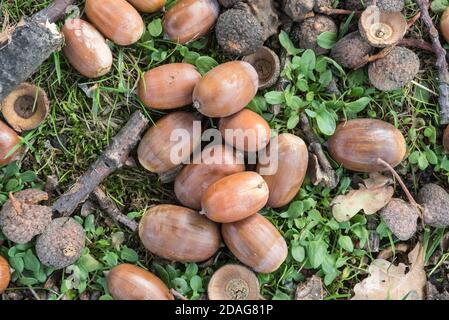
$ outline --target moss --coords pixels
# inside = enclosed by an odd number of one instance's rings
[[[263,28],[255,17],[251,14],[244,10],[234,9],[230,9],[219,16],[216,27],[216,35],[218,43],[224,52],[231,55],[246,55],[254,53],[259,47],[263,46],[264,40],[264,35]]]
[[[382,91],[390,91],[399,89],[403,87],[413,80],[419,71],[420,65],[420,61],[417,55],[412,51],[403,47],[395,47],[386,57],[374,62],[369,65],[368,72],[370,81],[373,86]]]
[[[393,234],[399,239],[403,241],[409,240],[412,236],[413,237],[417,230],[417,221],[419,216],[419,212],[417,208],[409,203],[406,202],[401,199],[392,199],[388,204],[388,205],[381,210],[380,214],[382,218]]]
[[[347,35],[335,44],[331,51],[331,57],[338,63],[344,67],[348,68],[353,69],[360,65],[364,62],[365,58],[373,52],[373,48],[363,39],[359,32],[354,32]]]
[[[424,223],[433,227],[438,228],[444,228],[449,226],[449,194],[441,187],[435,184],[431,183],[422,187],[419,192],[417,200],[423,207],[423,215]]]
[[[328,17],[323,15],[317,15],[307,19],[299,25],[294,26],[292,30],[291,36],[293,40],[299,48],[308,49],[314,50],[317,55],[323,54],[329,51],[328,50],[320,47],[317,43],[317,39],[320,34],[324,32],[338,32],[338,29],[334,21]]]

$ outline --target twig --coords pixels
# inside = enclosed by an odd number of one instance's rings
[[[70,190],[60,197],[54,204],[52,208],[64,216],[69,216],[73,213],[80,203],[86,200],[99,184],[113,172],[123,166],[130,152],[138,143],[142,134],[148,126],[148,121],[140,111],[136,111],[121,130],[112,140],[109,146],[106,150],[90,167],[79,179]]]
[[[355,12],[358,15],[362,14],[361,13],[360,11],[356,11],[343,9],[338,9],[327,7],[323,6],[325,7],[319,7],[317,11],[322,14],[327,15],[349,15]]]
[[[407,21],[407,29],[410,29],[417,21],[421,16],[421,12],[418,12],[417,14]]]
[[[179,298],[177,299],[187,301],[188,299],[183,295],[176,290],[172,288],[171,287],[170,291],[174,297]]]
[[[440,110],[441,124],[449,124],[449,77],[448,64],[446,58],[446,50],[443,48],[439,38],[439,34],[438,31],[434,25],[431,17],[429,13],[429,0],[416,0],[421,12],[421,19],[428,29],[428,31],[432,41],[432,46],[437,58],[435,65],[437,69],[439,76],[439,96]]]
[[[421,39],[411,38],[405,38],[401,40],[398,45],[401,46],[415,48],[434,53],[433,48],[431,44]]]
[[[120,211],[116,205],[106,194],[100,187],[96,187],[92,194],[99,205],[113,220],[124,225],[130,229],[134,232],[136,232],[138,228],[138,223],[130,219]]]
[[[391,46],[383,49],[377,53],[373,55],[369,56],[366,56],[364,60],[358,65],[354,68],[354,71],[363,67],[367,64],[384,58],[393,50],[395,46]]]

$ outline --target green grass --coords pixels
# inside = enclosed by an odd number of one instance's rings
[[[139,43],[130,47],[119,47],[110,43],[114,56],[114,66],[112,72],[98,80],[88,80],[79,75],[67,62],[62,53],[56,53],[44,63],[31,80],[46,90],[51,102],[51,114],[44,124],[27,135],[26,140],[29,150],[18,171],[4,179],[2,191],[7,192],[6,179],[18,181],[17,190],[32,184],[42,185],[48,175],[56,175],[60,183],[59,191],[64,192],[97,157],[135,109],[141,109],[153,123],[162,116],[161,112],[144,108],[135,93],[136,85],[141,74],[152,67],[166,63],[192,59],[206,70],[216,61],[224,62],[212,35],[187,46],[176,45],[149,33],[157,34],[157,21],[161,14],[143,16],[149,31]],[[261,282],[261,294],[268,299],[284,299],[293,298],[297,283],[316,273],[323,278],[326,284],[327,299],[349,299],[353,285],[366,276],[367,265],[376,256],[363,248],[368,233],[367,218],[360,213],[349,223],[338,224],[332,217],[329,205],[335,195],[344,193],[350,186],[353,173],[338,169],[341,180],[339,187],[332,191],[312,184],[307,179],[301,191],[288,208],[262,211],[283,234],[289,246],[289,257],[279,270],[269,275],[258,275]],[[130,262],[152,270],[171,286],[189,298],[196,299],[203,295],[209,278],[220,265],[237,261],[226,249],[220,250],[215,260],[202,264],[170,264],[155,257],[145,250],[136,236],[121,226],[113,224],[98,210],[85,217],[76,216],[86,229],[88,240],[84,254],[78,263],[62,273],[55,273],[36,262],[32,244],[15,246],[6,240],[0,244],[0,253],[10,258],[17,268],[13,276],[15,283],[8,292],[18,291],[27,298],[72,299],[85,298],[86,294],[105,299],[109,298],[105,286],[105,273],[119,262]],[[408,155],[414,154],[397,169],[415,193],[424,182],[432,181],[448,187],[449,162],[441,147],[441,130],[435,96],[432,92],[437,92],[436,75],[432,67],[433,57],[420,52],[422,71],[414,82],[402,90],[391,93],[381,93],[370,88],[363,71],[339,74],[339,83],[344,97],[335,98],[324,93],[324,88],[318,88],[312,100],[320,104],[324,101],[349,103],[367,95],[371,102],[358,114],[348,115],[344,106],[336,108],[325,106],[327,112],[334,112],[341,120],[346,116],[369,117],[383,119],[396,125],[407,137]],[[164,203],[176,203],[172,185],[162,185],[157,176],[138,167],[121,169],[103,183],[108,194],[122,210],[137,220],[149,206]],[[294,124],[298,109],[283,101],[286,106],[280,114],[274,118],[262,91],[251,107],[260,112],[269,120],[272,127],[280,131],[301,134]],[[2,9],[9,17],[11,23],[17,23],[22,15],[28,15],[47,6],[51,1],[13,0],[2,2]],[[443,234],[443,230],[426,230],[423,235],[430,254],[439,252],[437,245]],[[389,247],[395,240],[382,222],[376,217],[383,248]],[[447,252],[427,269],[432,275],[445,266],[448,258]],[[20,180],[21,172],[34,171],[38,176],[33,182]],[[411,35],[418,37],[426,34],[419,21],[411,31]],[[412,16],[418,11],[413,1],[407,1],[407,17]],[[324,142],[326,137],[317,121],[311,118],[313,126]],[[54,286],[43,290],[43,285],[51,277],[57,279]],[[337,69],[329,64],[326,69],[338,74]],[[308,79],[308,85],[320,85],[315,81]],[[307,100],[305,93],[293,93]],[[311,104],[310,110],[320,110]],[[348,237],[355,245],[348,245]],[[358,94],[353,88],[361,88]],[[78,5],[84,7],[81,0]]]

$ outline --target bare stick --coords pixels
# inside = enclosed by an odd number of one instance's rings
[[[401,40],[398,45],[408,47],[415,48],[434,53],[433,48],[431,44],[421,39],[409,38],[405,38]]]
[[[106,150],[77,181],[70,190],[60,197],[54,204],[52,208],[64,216],[70,216],[76,209],[80,203],[84,202],[100,183],[114,171],[122,167],[125,163],[131,150],[136,146],[139,141],[142,134],[148,126],[148,121],[140,111],[136,111],[121,130],[112,140],[109,146]]]
[[[56,0],[51,4],[46,8],[47,9],[42,10],[36,14],[35,14],[33,18],[35,21],[39,21],[43,22],[47,21],[51,23],[55,22],[61,18],[63,17],[66,12],[67,8],[75,2],[75,0]]]
[[[134,232],[136,232],[138,228],[138,223],[130,219],[120,211],[116,205],[106,194],[100,187],[96,187],[92,194],[99,205],[103,211],[109,215],[113,220],[124,225],[130,229]]]
[[[441,124],[449,124],[449,75],[448,64],[446,58],[446,50],[443,48],[439,38],[439,34],[438,31],[434,25],[431,17],[429,13],[429,7],[430,5],[429,0],[416,0],[421,12],[421,19],[426,26],[428,30],[429,34],[431,38],[433,50],[437,58],[435,65],[439,75],[439,98],[440,110]]]
[[[174,297],[178,298],[176,299],[187,301],[188,299],[183,295],[176,290],[172,288],[171,287],[170,291]]]

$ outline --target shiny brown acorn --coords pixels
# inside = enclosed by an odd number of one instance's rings
[[[375,119],[355,119],[343,123],[338,126],[335,133],[328,141],[328,148],[332,157],[345,168],[353,171],[364,172],[374,172],[386,170],[384,166],[378,163],[379,158],[385,161],[393,167],[397,166],[403,159],[406,153],[406,143],[404,137],[401,132],[389,123]]]
[[[154,254],[171,261],[186,262],[198,262],[207,260],[219,249],[221,240],[219,226],[197,212],[191,209],[173,205],[159,205],[148,209],[140,221],[139,228],[139,236],[142,242],[147,249]]]
[[[152,273],[134,265],[128,264],[120,264],[112,269],[107,276],[107,283],[108,289],[112,297],[116,300],[172,300],[174,299],[165,283]]]
[[[86,0],[85,11],[87,16],[92,24],[107,38],[119,45],[125,46],[130,45],[138,41],[144,33],[144,23],[140,15],[131,4],[124,0]]]
[[[449,153],[449,125],[448,125],[445,130],[443,134],[443,145],[446,153]]]
[[[176,196],[180,203],[186,206],[197,210],[201,210],[201,199],[208,186],[221,179],[232,174],[245,171],[244,160],[242,156],[238,157],[235,152],[231,147],[220,145],[207,147],[203,150],[199,159],[195,159],[192,164],[186,165],[178,175],[175,181],[174,189]]]
[[[1,294],[6,290],[9,285],[11,278],[10,268],[7,260],[1,256],[0,257],[0,294]]]
[[[449,8],[447,8],[441,17],[440,24],[440,29],[443,36],[447,43],[448,42],[449,44]]]
[[[249,63],[241,61],[232,61],[220,65],[214,68],[210,71],[199,81],[194,90],[193,97],[193,101],[194,107],[203,114],[209,117],[226,117],[234,114],[238,112],[248,105],[257,93],[259,84],[257,71]]]
[[[166,0],[126,0],[129,2],[138,10],[145,13],[151,13],[159,11],[163,8],[166,3]]]
[[[225,243],[231,252],[243,263],[250,267],[257,272],[264,273],[270,273],[276,271],[285,260],[288,253],[287,245],[284,239],[272,223],[260,214],[256,214],[237,222],[222,225],[222,235]]]
[[[11,154],[10,154],[13,149],[20,143],[20,139],[16,132],[7,125],[2,121],[0,121],[0,165],[4,165],[14,161],[21,150],[21,148],[19,148]]]
[[[262,177],[258,174],[254,172],[240,172],[223,178],[212,184],[207,188],[203,195],[201,203],[202,207],[201,213],[205,214],[210,220],[221,223],[228,223],[242,220],[251,215],[255,214],[264,207],[268,200],[269,194],[268,186]]]
[[[61,31],[64,35],[65,39],[65,44],[63,51],[71,65],[82,75],[89,78],[96,78],[104,75],[108,73],[112,67],[113,59],[111,51],[102,35],[89,23],[80,19],[68,19]]]
[[[258,114],[248,109],[243,109],[237,113],[228,117],[220,119],[219,130],[225,141],[225,142],[241,151],[250,152],[256,152],[266,147],[270,140],[271,130],[269,125],[265,119]]]
[[[193,65],[185,63],[173,63],[157,67],[146,72],[139,83],[138,94],[145,106],[156,109],[170,109],[179,108],[191,104],[193,91],[195,86],[201,78],[201,74],[196,69]]]
[[[187,43],[203,36],[208,33],[210,29],[214,26],[218,17],[220,10],[219,3],[215,0],[180,0],[172,7],[168,11],[165,15],[163,21],[163,27],[166,37],[174,42],[183,43]]]
[[[148,171],[161,174],[170,170],[181,164],[183,160],[187,159],[193,151],[200,143],[201,137],[195,138],[193,133],[195,117],[192,113],[180,111],[168,114],[155,123],[156,124],[147,131],[140,143],[137,151],[140,164]],[[189,135],[187,139],[183,139],[179,140],[179,137],[171,137],[177,132],[174,130],[182,130]],[[172,158],[174,152],[173,149],[175,146],[184,153],[180,155],[176,154],[176,158]]]
[[[306,175],[308,164],[308,150],[306,145],[302,139],[292,134],[285,133],[278,136],[271,142],[267,149],[267,153],[261,156],[257,168],[257,172],[262,175],[267,184],[270,191],[269,195],[268,206],[274,208],[278,208],[288,204],[296,195],[300,189]]]

